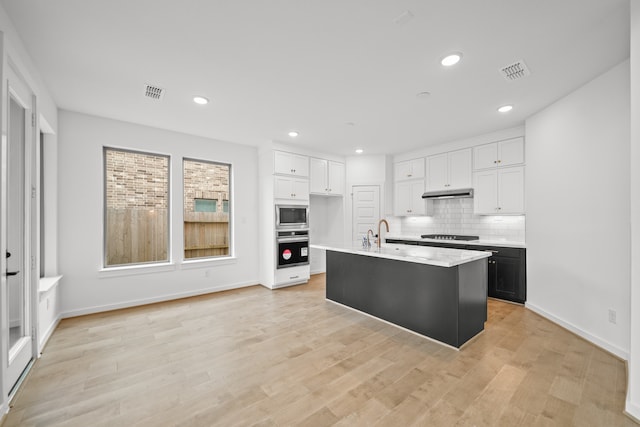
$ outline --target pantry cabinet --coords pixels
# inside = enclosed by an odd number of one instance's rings
[[[344,194],[345,182],[345,164],[324,159],[310,158],[310,194],[342,196]]]
[[[483,215],[524,214],[525,210],[524,201],[524,167],[520,166],[518,167],[502,168],[496,168],[474,173],[474,214]]]
[[[440,154],[432,156],[426,157],[426,191],[432,191],[466,188],[472,187],[472,153],[471,149],[464,149]]]

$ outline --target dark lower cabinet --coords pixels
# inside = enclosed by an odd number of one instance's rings
[[[461,249],[491,251],[493,255],[488,261],[488,296],[491,297],[519,303],[524,303],[526,300],[526,249],[522,248],[515,248],[499,247],[437,242],[430,242],[418,241],[417,244],[421,246],[442,247]],[[387,243],[401,243],[415,245],[417,241],[409,241],[397,239],[387,239]]]

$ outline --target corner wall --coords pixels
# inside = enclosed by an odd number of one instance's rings
[[[625,61],[564,98],[526,120],[526,146],[527,174],[525,186],[527,221],[526,226],[528,290],[527,306],[624,359],[629,357],[629,327],[630,317],[629,294],[630,269],[629,136],[630,120],[629,101],[630,62]],[[609,310],[615,310],[616,323],[609,322]]]
[[[631,123],[631,154],[630,158],[631,170],[631,186],[630,190],[631,210],[631,286],[630,304],[631,308],[630,331],[630,348],[628,390],[626,409],[628,413],[640,421],[640,119],[640,3],[636,1],[631,1],[630,7],[631,31],[630,49],[631,89],[631,115],[634,119]]]
[[[59,261],[64,277],[62,297],[62,310],[65,317],[257,284],[258,274],[257,258],[258,210],[257,149],[253,147],[219,141],[61,110],[59,117],[59,224],[60,246]],[[171,155],[170,182],[172,242],[171,251],[173,265],[118,272],[101,272],[103,240],[103,146],[131,149]],[[232,192],[231,205],[234,221],[232,225],[235,259],[183,264],[182,247],[183,236],[182,211],[182,157],[223,162],[232,164]]]

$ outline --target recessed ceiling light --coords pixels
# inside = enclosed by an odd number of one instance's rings
[[[430,97],[431,95],[431,93],[427,91],[423,91],[416,94],[416,97],[419,99],[426,99]]]
[[[498,112],[502,113],[506,113],[512,110],[513,108],[513,106],[511,105],[505,105],[498,108]]]
[[[354,151],[358,154],[362,154],[363,153],[363,149],[359,148]]]
[[[288,134],[290,137],[294,138],[298,136],[300,134],[296,131],[289,131]]]
[[[460,61],[462,57],[462,53],[456,52],[455,52],[448,55],[441,59],[441,64],[444,66],[452,66],[456,64]]]
[[[209,99],[205,98],[207,97],[198,96],[194,96],[193,99],[193,101],[197,104],[201,105],[205,105],[209,103]]]

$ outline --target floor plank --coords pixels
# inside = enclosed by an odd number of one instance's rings
[[[2,426],[225,426],[324,425],[351,426],[436,425],[457,426],[638,425],[623,415],[627,373],[622,361],[523,307],[489,299],[486,330],[459,352],[324,300],[324,275],[315,275],[309,284],[272,291],[258,286],[169,302],[62,320],[14,400]]]

